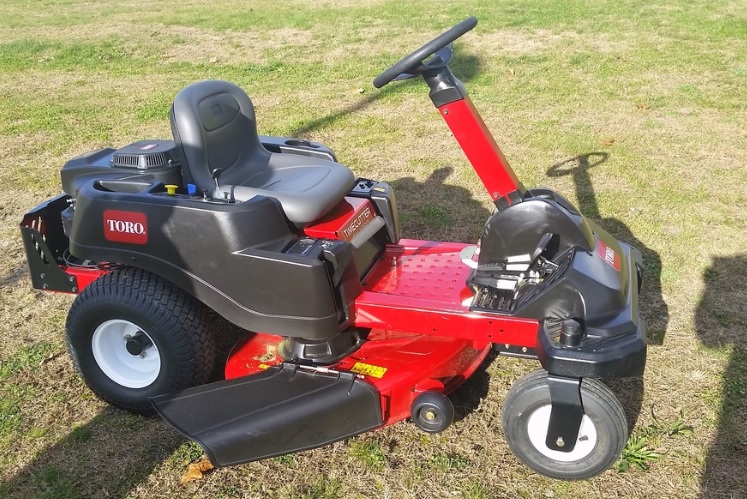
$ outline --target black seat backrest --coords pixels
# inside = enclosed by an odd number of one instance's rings
[[[257,132],[254,108],[250,99],[242,89],[232,83],[216,80],[209,80],[191,84],[178,93],[171,108],[171,127],[183,167],[185,180],[211,192],[216,187],[211,174],[217,169],[223,169],[220,179],[221,184],[239,184],[252,173],[246,170],[267,167],[271,153],[264,148],[260,142]]]

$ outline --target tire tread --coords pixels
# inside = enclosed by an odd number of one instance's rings
[[[582,401],[590,396],[598,400],[594,403],[607,409],[606,418],[609,424],[607,429],[611,430],[610,440],[612,447],[605,460],[594,464],[587,468],[570,466],[565,463],[555,466],[549,457],[540,465],[535,465],[529,455],[523,455],[525,451],[523,447],[531,444],[523,441],[523,434],[515,432],[522,427],[518,421],[523,416],[512,407],[521,396],[539,397],[539,390],[543,389],[547,382],[548,372],[540,368],[522,377],[511,387],[504,403],[502,419],[504,434],[509,446],[521,461],[536,471],[550,477],[568,480],[586,479],[596,475],[609,468],[621,453],[628,436],[628,425],[624,409],[615,395],[602,381],[591,378],[583,378],[581,383]],[[549,389],[546,402],[549,403]],[[604,431],[601,427],[597,431]]]
[[[73,337],[84,332],[76,331],[79,316],[94,307],[98,307],[113,303],[123,303],[142,312],[148,316],[160,318],[163,332],[170,336],[174,346],[169,354],[178,359],[176,375],[172,382],[175,390],[206,383],[212,372],[216,354],[216,342],[209,330],[209,321],[206,307],[194,297],[172,284],[145,270],[133,268],[124,268],[107,273],[92,283],[79,294],[71,307],[67,322],[66,345],[75,368],[98,397],[111,404],[132,412],[149,414],[153,412],[147,399],[139,404],[126,404],[95,387],[87,378],[86,371],[76,350]]]

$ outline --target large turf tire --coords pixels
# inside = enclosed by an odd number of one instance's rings
[[[85,382],[98,397],[114,406],[139,414],[152,414],[154,410],[148,398],[205,383],[212,372],[216,354],[215,341],[209,330],[207,309],[196,299],[177,287],[144,270],[127,268],[114,271],[99,278],[81,292],[72,305],[66,322],[66,339],[68,351],[75,367]],[[141,354],[134,354],[127,349],[128,339],[135,335],[144,340]]]
[[[512,386],[504,402],[503,411],[503,431],[510,448],[527,466],[544,475],[554,478],[568,480],[587,479],[608,469],[620,455],[628,437],[628,426],[623,407],[612,391],[600,381],[593,379],[582,379],[581,394],[584,416],[576,445],[573,451],[566,453],[550,449],[545,443],[547,434],[551,402],[546,370],[537,370],[523,377]]]

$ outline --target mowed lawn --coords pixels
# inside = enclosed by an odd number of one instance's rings
[[[25,498],[129,497],[460,498],[527,497],[554,498],[747,497],[747,22],[745,0],[544,0],[432,2],[421,1],[142,1],[4,0],[0,6],[0,268],[2,333],[0,337],[0,497]],[[32,291],[17,225],[26,211],[60,191],[59,170],[69,157],[106,146],[118,147],[146,138],[171,138],[167,112],[175,94],[193,80],[228,79],[243,87],[254,101],[261,134],[310,138],[325,143],[358,175],[384,180],[396,186],[405,237],[475,242],[491,209],[488,196],[427,97],[427,86],[414,80],[375,90],[370,82],[381,70],[468,15],[478,16],[479,26],[456,43],[452,69],[466,84],[475,103],[524,185],[555,188],[611,233],[641,248],[647,266],[640,310],[648,325],[649,359],[644,379],[615,384],[634,427],[622,461],[595,479],[573,483],[550,480],[524,467],[508,450],[500,425],[502,400],[513,382],[538,364],[498,357],[453,396],[458,419],[444,434],[426,435],[407,422],[318,449],[210,473],[200,480],[180,482],[189,465],[203,458],[202,451],[159,421],[123,413],[97,400],[77,377],[64,349],[64,322],[73,297]],[[236,332],[216,318],[215,330],[226,336]]]

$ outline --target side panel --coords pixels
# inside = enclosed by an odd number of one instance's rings
[[[161,192],[162,184],[145,185],[139,193],[131,184],[112,182],[105,183],[92,182],[80,188],[70,238],[70,252],[77,257],[96,261],[119,262],[143,268],[159,275],[181,287],[242,328],[274,334],[320,339],[336,334],[340,326],[329,275],[324,263],[318,257],[283,253],[297,238],[273,199],[259,197],[241,204],[213,203],[186,196],[169,196]],[[117,207],[113,215],[111,207]]]
[[[304,232],[308,237],[341,240],[349,242],[353,241],[356,235],[362,232],[365,227],[375,220],[376,213],[370,201],[360,198],[347,197],[320,220],[304,228]]]

